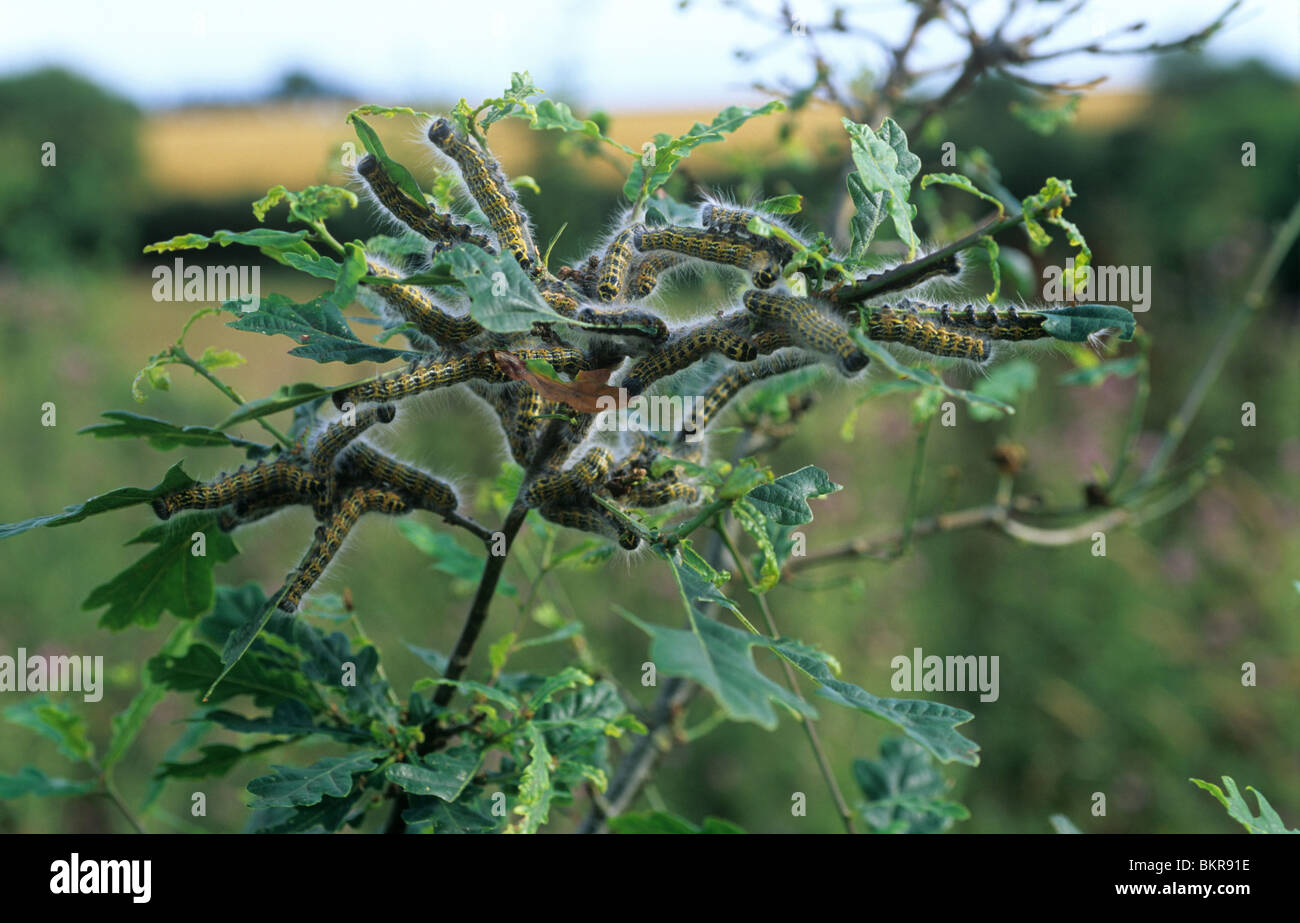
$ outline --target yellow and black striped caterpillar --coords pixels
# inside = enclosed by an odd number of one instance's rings
[[[632,293],[638,298],[645,298],[651,295],[663,273],[681,264],[684,259],[679,255],[664,250],[646,255],[637,266],[631,284]]]
[[[757,350],[747,339],[727,327],[732,318],[723,318],[705,324],[676,336],[633,364],[621,383],[631,395],[639,394],[654,381],[688,367],[709,354],[718,353],[739,362],[750,362],[758,356]]]
[[[737,366],[727,371],[713,381],[696,406],[692,430],[679,432],[675,440],[680,443],[685,442],[688,435],[704,431],[725,405],[747,386],[761,380],[783,374],[810,365],[815,361],[810,357],[794,354],[783,354],[778,356],[766,357],[749,364]]]
[[[605,448],[595,447],[590,450],[570,469],[538,477],[528,488],[524,499],[531,506],[538,506],[556,501],[567,496],[593,492],[601,486],[613,461],[612,454]]]
[[[218,527],[224,532],[229,532],[242,525],[246,525],[271,515],[288,506],[313,504],[314,497],[287,492],[278,492],[265,495],[256,499],[247,501],[239,500],[230,508],[220,510],[217,516]]]
[[[359,488],[348,493],[329,522],[317,528],[315,538],[296,571],[291,574],[292,580],[277,604],[281,610],[292,613],[297,610],[303,598],[317,582],[341,546],[349,532],[363,514],[373,511],[394,515],[407,512],[409,508],[406,500],[395,492],[373,488]]]
[[[867,334],[870,339],[887,342],[896,342],[933,355],[966,359],[981,363],[992,357],[988,343],[983,339],[937,323],[909,311],[899,311],[886,307],[868,312],[866,318]]]
[[[514,193],[495,162],[471,139],[461,137],[446,119],[437,119],[428,131],[429,140],[456,163],[468,189],[488,220],[502,247],[509,250],[525,269],[531,269],[538,264],[538,252],[522,212],[515,200]]]
[[[483,332],[482,326],[471,317],[451,315],[442,310],[421,289],[403,285],[374,285],[374,289],[391,309],[405,321],[414,324],[418,331],[441,345],[457,344],[473,338]],[[391,269],[368,259],[367,266],[370,275],[382,278],[400,278],[399,274]]]
[[[289,493],[309,499],[320,494],[323,488],[323,480],[297,461],[281,458],[271,463],[261,462],[249,469],[244,468],[209,483],[195,485],[152,500],[152,507],[159,518],[165,520],[181,510],[217,509],[240,501],[251,502],[275,493]]]
[[[748,290],[741,296],[746,309],[770,328],[786,331],[796,344],[815,352],[834,356],[842,373],[850,375],[859,371],[869,363],[869,357],[853,340],[845,327],[818,303],[808,299],[754,290]]]
[[[449,216],[441,213],[424,203],[416,203],[405,194],[392,179],[373,155],[367,154],[358,164],[358,172],[382,205],[396,218],[414,231],[437,244],[450,245],[459,242],[467,242],[495,253],[486,237],[476,232],[469,226],[455,221]]]
[[[469,356],[430,360],[422,364],[413,363],[406,371],[389,375],[336,392],[332,395],[335,406],[340,409],[348,402],[392,401],[415,395],[434,388],[452,385],[478,377],[484,373],[486,362],[479,354]]]
[[[955,309],[946,304],[938,307],[904,299],[895,306],[882,306],[896,313],[911,313],[923,321],[929,320],[942,326],[950,327],[992,340],[1003,341],[1019,341],[1046,338],[1052,336],[1043,327],[1048,315],[1034,311],[1022,312],[1013,305],[1000,310],[991,304],[981,310],[971,304]]]
[[[648,338],[651,342],[660,343],[667,339],[670,333],[668,326],[657,314],[647,310],[631,308],[614,311],[601,311],[591,307],[585,307],[578,311],[575,318],[580,324],[597,328],[604,334],[620,334]]]
[[[548,362],[557,372],[574,375],[591,367],[586,356],[581,350],[565,346],[534,347],[511,350],[509,354],[522,361],[539,360]],[[512,379],[484,354],[480,364],[482,368],[477,375],[484,380],[491,382],[504,382]]]
[[[382,404],[356,412],[355,419],[349,422],[346,418],[331,423],[319,436],[312,451],[311,462],[313,468],[320,476],[327,476],[331,469],[335,458],[345,446],[375,424],[388,424],[395,418],[396,410],[391,404]]]
[[[765,247],[746,240],[738,239],[711,231],[693,228],[663,227],[638,232],[634,238],[635,247],[642,252],[664,250],[722,265],[728,265],[751,271],[754,284],[762,288],[770,287],[780,276],[782,262]]]
[[[606,510],[589,497],[572,504],[563,501],[544,504],[537,509],[543,518],[559,525],[605,536],[614,540],[625,550],[635,550],[640,544],[639,536],[619,522]]]
[[[400,492],[414,507],[439,512],[454,510],[460,505],[456,494],[450,486],[414,467],[398,461],[367,444],[358,443],[351,446],[339,460],[340,473],[344,481],[371,486],[377,483]]]
[[[615,237],[606,250],[599,267],[599,278],[597,288],[599,299],[607,303],[617,300],[625,288],[629,268],[633,258],[633,243],[637,235],[644,230],[644,226],[637,224],[624,229]]]
[[[631,487],[624,496],[623,501],[626,505],[645,508],[661,506],[676,502],[693,503],[698,499],[699,491],[695,486],[681,481],[668,480],[664,481],[648,481]]]

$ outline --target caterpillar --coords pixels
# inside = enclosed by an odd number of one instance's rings
[[[469,191],[487,218],[502,247],[509,250],[526,270],[531,270],[539,260],[536,245],[529,232],[523,215],[515,203],[513,192],[501,173],[499,166],[484,153],[472,139],[464,138],[455,132],[448,120],[439,118],[428,130],[428,139],[456,163]]]
[[[646,298],[654,291],[662,274],[682,263],[682,257],[667,251],[652,253],[643,258],[637,267],[631,285],[632,290],[637,298]]]
[[[277,492],[252,500],[235,502],[233,508],[220,510],[217,517],[218,527],[224,532],[229,532],[242,525],[246,525],[278,512],[285,507],[311,502],[311,498],[288,492]]]
[[[556,502],[542,505],[538,510],[542,517],[556,524],[602,535],[617,541],[620,546],[626,550],[635,550],[640,544],[639,536],[616,520],[603,508],[588,498],[585,503],[570,505]]]
[[[794,346],[794,341],[788,330],[782,329],[762,330],[752,336],[750,340],[760,355],[767,355],[783,348]]]
[[[285,492],[307,498],[317,496],[323,488],[323,480],[297,462],[281,458],[272,463],[261,462],[250,469],[241,469],[207,484],[198,484],[154,499],[151,506],[159,519],[166,520],[178,511],[190,509],[215,509],[240,501],[251,501],[276,492]]]
[[[709,230],[731,235],[748,235],[748,224],[757,214],[746,210],[724,206],[717,203],[709,202],[703,205],[700,212],[702,225]]]
[[[377,423],[390,424],[396,415],[396,408],[390,404],[383,404],[367,408],[356,414],[354,420],[349,422],[345,419],[333,422],[321,433],[316,442],[311,455],[311,465],[318,474],[325,475],[331,470],[335,457],[347,444]]]
[[[398,461],[364,443],[356,443],[340,459],[340,473],[347,482],[379,482],[385,486],[399,491],[418,508],[440,512],[454,510],[459,506],[458,498],[450,486],[416,468]]]
[[[607,303],[617,300],[625,286],[629,266],[633,256],[633,241],[644,229],[644,225],[636,224],[625,229],[618,234],[609,245],[599,266],[599,278],[597,289],[599,299]]]
[[[393,216],[412,230],[437,244],[449,245],[459,242],[468,242],[491,252],[495,252],[487,238],[466,225],[457,222],[424,204],[415,202],[403,192],[383,168],[382,164],[373,155],[367,154],[357,165],[358,172],[377,199]]]
[[[712,231],[692,228],[665,227],[639,231],[634,237],[635,247],[642,252],[665,250],[719,264],[732,266],[751,271],[754,284],[762,288],[770,287],[780,277],[781,263],[769,250],[748,241],[735,239]]]
[[[693,503],[698,499],[699,491],[694,485],[678,481],[668,481],[664,483],[649,483],[633,486],[625,496],[628,505],[646,508],[664,505],[675,502]]]
[[[875,293],[876,295],[909,290],[937,277],[955,277],[961,273],[961,264],[957,255],[952,254],[900,282],[888,285]],[[863,283],[877,280],[886,276],[898,267],[892,267],[891,269],[870,274],[858,280]]]
[[[291,613],[297,610],[303,598],[315,584],[338,551],[347,535],[362,515],[367,512],[376,511],[392,515],[408,511],[408,503],[398,493],[374,488],[362,488],[350,492],[343,500],[338,511],[328,523],[317,528],[315,539],[296,571],[291,573],[292,580],[277,604],[281,610]]]
[[[373,287],[387,304],[405,321],[412,323],[420,332],[440,345],[456,344],[474,338],[483,332],[482,326],[471,317],[450,315],[437,306],[424,292],[415,287],[402,285],[381,285]],[[401,278],[397,272],[372,260],[367,260],[368,274],[382,278]]]
[[[548,286],[540,290],[541,296],[556,313],[568,319],[574,319],[579,309],[579,304],[577,300],[560,286]]]
[[[430,360],[423,364],[413,363],[406,371],[360,384],[333,394],[333,402],[340,410],[347,402],[358,403],[369,401],[391,401],[414,395],[435,388],[459,383],[483,374],[485,363],[479,354],[469,356]]]
[[[981,363],[992,357],[986,340],[941,325],[908,311],[899,312],[887,307],[869,312],[867,316],[867,334],[871,339],[888,342],[896,342],[933,355],[966,359]]]
[[[602,332],[609,334],[617,333],[647,337],[653,342],[660,343],[668,338],[670,331],[665,321],[653,312],[639,309],[628,309],[606,312],[590,307],[586,307],[577,312],[576,319],[581,324],[600,328]]]
[[[634,363],[622,381],[623,386],[632,395],[640,394],[647,386],[660,378],[684,369],[710,353],[719,353],[738,362],[751,362],[759,355],[754,346],[742,336],[726,328],[725,323],[729,318],[703,325],[686,332],[674,339],[670,339],[657,349]]]
[[[858,372],[869,363],[869,357],[853,340],[846,329],[817,303],[812,300],[754,290],[744,292],[742,300],[747,310],[766,323],[787,331],[795,343],[812,351],[835,356],[842,374],[849,375]]]
[[[1048,315],[1031,311],[1022,313],[1014,306],[1009,306],[1001,311],[991,305],[980,311],[971,303],[954,311],[948,304],[937,307],[904,299],[891,311],[912,313],[922,320],[929,320],[943,326],[975,331],[987,339],[1003,341],[1019,341],[1051,337],[1043,327]]]
[[[703,432],[725,405],[741,391],[752,383],[810,365],[815,361],[811,357],[792,354],[784,354],[757,360],[750,364],[738,366],[727,371],[713,382],[697,404],[692,432]],[[683,443],[690,432],[682,431],[676,437],[677,442]]]
[[[590,493],[599,487],[605,478],[613,461],[612,454],[602,446],[590,449],[571,469],[538,477],[528,488],[524,499],[531,506],[539,506],[576,493]]]
[[[558,372],[572,375],[590,368],[587,358],[582,351],[569,347],[545,347],[527,348],[512,350],[510,354],[522,361],[543,360],[547,362]],[[482,367],[478,376],[484,380],[492,382],[503,382],[511,380],[509,376],[488,359],[484,358],[481,362]]]

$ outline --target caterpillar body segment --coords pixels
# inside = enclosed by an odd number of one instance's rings
[[[439,512],[451,511],[458,507],[459,501],[453,489],[445,483],[412,466],[400,462],[364,443],[356,443],[340,458],[340,472],[346,482],[373,486],[376,482],[401,494],[413,507]]]
[[[703,432],[730,401],[750,384],[814,364],[815,360],[811,357],[795,354],[783,354],[762,358],[752,363],[735,367],[722,374],[711,384],[699,403],[695,412],[693,432]],[[684,431],[676,436],[677,443],[685,443],[688,433]]]
[[[474,140],[460,136],[446,119],[437,119],[428,131],[429,140],[456,163],[469,191],[487,218],[501,246],[511,252],[524,269],[531,270],[538,264],[538,252],[522,212],[516,204],[514,194],[496,162],[483,151]]]
[[[607,303],[617,300],[624,290],[627,282],[628,271],[634,255],[633,243],[637,235],[644,230],[644,226],[637,224],[623,230],[613,240],[608,247],[600,264],[597,291],[599,299]]]
[[[742,297],[745,307],[756,317],[772,328],[785,331],[796,344],[811,351],[834,356],[843,375],[851,375],[859,371],[869,363],[869,357],[854,341],[843,324],[820,305],[812,300],[750,289]]]
[[[452,315],[442,310],[419,288],[402,285],[378,285],[373,288],[389,308],[405,321],[412,323],[421,333],[443,346],[460,343],[473,338],[484,332],[482,326],[471,317]],[[370,275],[383,278],[401,278],[397,272],[372,260],[367,260],[367,267]]]
[[[751,337],[751,341],[760,355],[768,355],[781,349],[793,346],[795,342],[788,330],[782,329],[761,330]]]
[[[350,423],[345,419],[334,421],[319,436],[312,451],[311,458],[312,467],[318,475],[326,476],[331,469],[335,458],[341,450],[373,425],[390,423],[395,419],[396,409],[392,404],[382,404],[364,409],[356,414],[354,420]]]
[[[708,202],[701,207],[700,216],[702,225],[709,230],[734,236],[748,236],[748,224],[752,218],[757,217],[756,213],[744,209],[726,206],[715,202]]]
[[[604,447],[593,447],[570,469],[538,477],[529,487],[524,498],[530,506],[539,506],[557,501],[564,497],[592,493],[602,485],[613,462],[612,454]]]
[[[154,499],[151,504],[157,516],[164,521],[181,510],[217,509],[240,501],[248,501],[278,493],[289,493],[306,498],[314,497],[323,490],[323,480],[297,461],[281,458],[271,463],[261,462],[249,469],[242,469],[206,484],[198,484]]]
[[[877,291],[876,295],[909,290],[939,279],[955,280],[961,273],[961,262],[956,254],[952,254],[900,282],[888,285]],[[884,278],[898,266],[890,269],[874,273],[861,278],[859,282],[869,282]]]
[[[899,343],[932,355],[965,359],[982,363],[992,357],[989,344],[982,338],[939,324],[908,311],[899,312],[886,308],[867,314],[867,336],[874,340]]]
[[[400,189],[373,155],[367,154],[357,165],[358,172],[380,204],[402,223],[437,246],[448,247],[460,242],[467,242],[491,252],[495,252],[487,238],[469,226],[461,223],[423,203],[416,203]]]
[[[623,385],[631,395],[639,394],[654,381],[686,368],[707,355],[717,353],[739,362],[751,362],[758,356],[758,351],[745,337],[731,329],[734,316],[710,322],[671,338],[656,349],[635,362],[623,379]]]
[[[750,271],[755,285],[769,288],[780,276],[783,261],[765,246],[705,229],[670,227],[662,227],[638,232],[634,238],[635,247],[643,253],[664,250],[718,264],[731,266]]]
[[[664,320],[651,311],[633,308],[616,311],[601,311],[591,307],[579,309],[575,317],[579,323],[598,328],[600,332],[607,334],[631,335],[648,339],[653,343],[661,343],[669,337],[670,331]]]
[[[970,304],[954,310],[949,304],[937,307],[904,301],[894,311],[904,310],[914,313],[922,320],[930,320],[942,326],[951,327],[992,340],[1001,341],[1021,341],[1051,337],[1043,327],[1049,315],[1034,311],[1022,312],[1013,305],[1000,310],[991,305],[981,310]]]
[[[555,524],[601,535],[614,540],[625,550],[635,550],[640,544],[640,537],[617,520],[606,510],[589,498],[582,502],[571,505],[561,501],[544,504],[537,509],[542,517]]]
[[[548,286],[540,290],[541,296],[556,313],[568,319],[573,319],[579,311],[579,302],[561,286]]]
[[[453,385],[484,374],[486,362],[478,355],[431,360],[422,364],[414,363],[405,371],[389,375],[333,393],[334,405],[340,409],[349,401],[353,403],[380,401],[387,402],[401,399],[435,388]]]
[[[246,525],[271,515],[289,506],[311,503],[312,498],[289,492],[271,493],[255,500],[238,501],[230,508],[220,510],[217,517],[218,525],[222,532],[230,532],[242,525]]]
[[[652,294],[664,273],[682,264],[683,258],[679,255],[664,251],[648,254],[637,265],[631,281],[631,293],[638,298],[645,298]]]
[[[681,481],[669,480],[664,482],[651,481],[632,487],[623,498],[627,505],[645,508],[661,506],[676,502],[693,503],[698,500],[699,492],[695,486]]]
[[[317,582],[336,554],[352,528],[364,513],[374,511],[394,515],[407,512],[409,508],[407,501],[395,492],[374,488],[360,488],[349,493],[344,497],[339,509],[326,524],[318,527],[315,539],[296,571],[291,574],[293,579],[277,604],[281,610],[292,613],[297,610],[303,598]]]

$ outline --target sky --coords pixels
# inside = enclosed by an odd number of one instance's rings
[[[249,98],[267,92],[288,70],[301,69],[377,103],[399,104],[464,96],[472,100],[499,94],[513,71],[529,69],[536,83],[557,98],[595,109],[642,109],[740,101],[756,74],[806,78],[809,66],[788,42],[757,65],[736,61],[734,49],[762,45],[781,33],[719,0],[691,0],[685,12],[678,0],[421,0],[287,2],[232,0],[202,6],[150,0],[46,0],[8,4],[0,34],[0,75],[56,63],[82,73],[145,106],[169,106],[196,99]],[[1209,48],[1214,57],[1232,60],[1256,55],[1300,79],[1300,1],[1249,0]],[[1139,19],[1149,24],[1138,39],[1121,39],[1117,44],[1141,44],[1191,31],[1215,17],[1228,0],[1093,0],[1072,36],[1047,48],[1075,44]],[[1087,79],[1108,74],[1108,87],[1127,88],[1140,83],[1147,64],[1114,57],[1065,59],[1037,72],[1042,77]],[[899,36],[911,20],[902,0],[842,0],[843,5],[864,11],[850,18],[887,37]],[[959,57],[961,47],[942,26],[918,50],[917,63],[937,65]],[[859,39],[826,47],[834,59],[881,62],[871,43]],[[831,4],[817,0],[792,0],[796,13],[815,25]],[[974,0],[974,16],[980,23],[996,17],[1005,0]],[[1061,3],[1025,3],[1024,21]],[[775,11],[779,0],[745,0],[757,10]]]

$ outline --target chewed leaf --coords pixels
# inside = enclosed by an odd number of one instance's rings
[[[63,513],[40,516],[17,523],[0,524],[0,539],[21,533],[38,526],[54,527],[81,521],[88,516],[149,502],[158,497],[191,486],[196,482],[183,471],[180,461],[169,469],[161,482],[153,488],[120,488],[89,499],[81,504],[67,507]]]
[[[584,370],[579,372],[572,382],[566,382],[546,374],[544,370],[533,367],[531,362],[525,362],[508,352],[493,349],[489,354],[498,367],[511,379],[527,381],[538,393],[548,400],[561,402],[575,411],[581,413],[597,413],[617,403],[620,392],[618,388],[606,384],[614,369]]]
[[[921,166],[920,158],[908,151],[906,135],[892,119],[886,117],[878,134],[865,124],[857,124],[843,117],[841,123],[850,136],[852,157],[863,189],[868,196],[884,195],[881,206],[890,216],[899,237],[908,247],[908,260],[913,259],[920,242],[911,224],[917,209],[909,203],[911,184]],[[855,189],[851,182],[850,191]]]
[[[809,465],[778,478],[770,484],[761,485],[751,490],[746,499],[769,520],[784,525],[799,525],[813,521],[813,512],[807,502],[808,498],[821,497],[842,489],[842,485],[834,483],[825,471],[816,466]]]
[[[1044,322],[1043,329],[1057,339],[1069,342],[1086,342],[1091,336],[1109,328],[1117,329],[1119,338],[1127,341],[1133,338],[1136,326],[1136,320],[1130,311],[1120,306],[1092,304],[1082,304],[1061,308],[1055,308],[1044,312],[1047,318]]]

